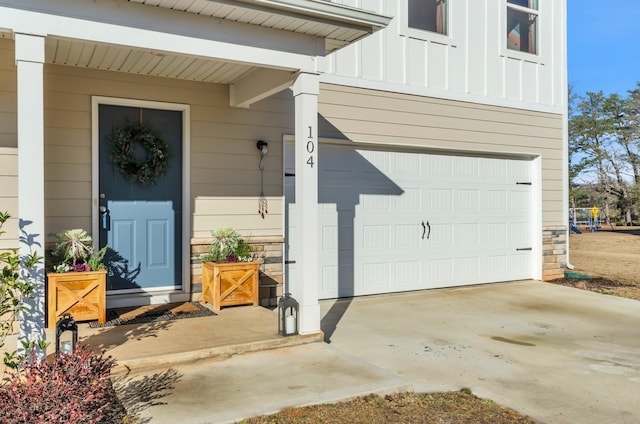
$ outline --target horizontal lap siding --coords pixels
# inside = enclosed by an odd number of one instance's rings
[[[208,237],[213,229],[224,226],[231,226],[248,235],[259,236],[282,236],[282,133],[291,131],[293,125],[292,102],[277,96],[246,109],[233,109],[229,107],[227,86],[181,81],[172,79],[144,77],[120,73],[47,65],[45,71],[46,224],[48,233],[74,227],[91,228],[91,96],[116,97],[186,104],[190,105],[192,237]],[[261,189],[258,166],[259,156],[255,144],[260,138],[269,141],[269,153],[264,162],[264,193],[269,203],[269,213],[263,220],[258,214],[258,200]]]
[[[2,231],[6,232],[0,236],[0,251],[5,249],[18,247],[18,181],[17,177],[18,169],[17,142],[17,99],[16,95],[17,85],[15,66],[14,44],[12,40],[0,39],[0,212],[7,212],[13,217],[3,225]]]
[[[18,181],[17,177],[18,167],[18,163],[17,148],[12,148],[0,147],[0,212],[7,212],[13,217],[7,221],[2,228],[5,233],[0,236],[0,251],[5,249],[18,247],[18,200],[17,196],[18,192]]]
[[[0,39],[0,147],[17,147],[17,80],[15,66],[15,57],[13,40]]]
[[[323,84],[320,94],[320,127],[322,136],[348,139],[363,142],[370,142],[483,153],[496,153],[540,155],[542,159],[542,176],[543,192],[542,199],[543,225],[561,225],[564,221],[562,210],[562,115],[439,99]]]

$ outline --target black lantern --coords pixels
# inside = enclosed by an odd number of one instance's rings
[[[268,152],[268,143],[262,140],[258,140],[256,144],[257,149],[260,150],[262,156],[266,155]]]
[[[297,324],[299,304],[289,293],[285,293],[281,298],[278,306],[279,318],[279,334],[283,336],[290,336],[298,334],[298,326]]]
[[[56,324],[56,356],[59,356],[60,352],[71,355],[75,350],[78,338],[78,326],[71,314],[65,313]],[[61,341],[61,337],[64,332],[71,331],[72,338],[71,341]]]

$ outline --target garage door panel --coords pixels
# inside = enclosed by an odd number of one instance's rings
[[[390,157],[392,153],[387,151],[367,150],[358,150],[357,153],[359,155],[367,162],[372,166],[365,166],[360,169],[365,173],[370,174],[380,174],[378,173],[388,174],[390,170]]]
[[[508,241],[507,246],[512,247],[519,249],[532,248],[532,240],[530,227],[528,223],[524,222],[518,223],[510,223],[508,226]]]
[[[530,255],[526,254],[514,254],[509,257],[509,268],[508,272],[510,276],[518,278],[527,278],[528,272],[530,265]]]
[[[454,260],[448,256],[444,258],[435,258],[428,261],[429,277],[429,288],[441,287],[445,285],[453,283],[454,279],[453,277],[454,271]]]
[[[435,248],[454,247],[454,225],[450,223],[442,223],[440,224],[430,224],[431,232],[428,243]],[[427,228],[427,232],[429,231]]]
[[[413,249],[420,248],[421,244],[421,233],[422,229],[421,225],[409,224],[400,224],[395,226],[395,247],[399,249]]]
[[[480,167],[479,158],[471,157],[457,157],[455,161],[455,176],[462,177],[466,180],[468,178],[472,178],[479,177],[480,173]]]
[[[340,266],[333,265],[329,266],[320,266],[320,274],[321,278],[319,292],[320,298],[343,297],[353,296],[355,292],[354,285],[354,276],[353,265],[342,265]]]
[[[517,251],[532,247],[532,185],[517,185],[531,182],[531,161],[508,159],[375,150],[356,150],[350,147],[320,145],[320,159],[334,161],[319,167],[319,213],[321,245],[319,255],[321,278],[320,297],[325,298],[475,284],[532,277],[532,251]]]
[[[461,282],[468,281],[478,281],[481,275],[480,271],[481,263],[479,256],[472,256],[470,257],[462,257],[458,259],[457,270],[458,274],[456,279]]]
[[[395,210],[399,212],[411,212],[420,211],[422,208],[422,189],[419,187],[404,187],[404,190],[401,196],[398,196],[393,198],[395,205]]]
[[[489,246],[493,247],[496,245],[504,245],[508,240],[508,227],[507,223],[503,222],[491,222],[486,224],[486,241]]]
[[[480,205],[480,190],[476,189],[460,189],[456,191],[456,201],[455,206],[457,211],[465,211],[478,212]]]
[[[455,226],[456,230],[456,247],[470,247],[475,249],[479,246],[480,234],[480,226],[476,223],[462,223]]]
[[[504,254],[502,255],[491,255],[487,257],[487,276],[491,279],[498,281],[501,279],[507,278],[508,272],[508,266],[507,268],[508,260],[508,255]]]
[[[318,193],[318,199],[321,204],[328,205],[337,210],[353,210],[355,204],[357,203],[358,199],[357,193],[354,192],[352,187],[345,184],[344,186],[331,185],[327,184],[322,191]]]
[[[512,179],[517,182],[530,182],[532,173],[531,167],[529,161],[514,161],[516,160],[507,162],[507,167],[508,177]]]
[[[339,266],[331,265],[329,266],[320,266],[320,273],[321,277],[320,281],[321,285],[321,293],[337,293],[339,285],[339,281],[338,278],[339,274],[338,270]]]
[[[338,225],[321,225],[321,238],[320,236],[321,243],[321,250],[325,252],[332,252],[338,250]]]
[[[382,292],[388,292],[391,287],[390,262],[384,260],[377,262],[366,262],[361,265],[362,273],[362,287],[366,290],[366,294],[370,294],[375,292],[379,292],[382,288]],[[371,292],[372,287],[376,289],[375,291]]]
[[[431,213],[445,212],[449,212],[453,211],[454,207],[454,190],[449,188],[437,188],[433,189],[428,189],[428,196],[429,202],[426,209]]]
[[[395,175],[401,178],[412,177],[422,177],[423,162],[420,156],[412,153],[397,152],[393,154],[393,162],[395,166],[393,170]]]
[[[374,249],[383,249],[387,250],[391,248],[390,241],[390,225],[364,225],[362,229],[362,246],[363,250]]]
[[[365,187],[364,189],[368,193],[373,193],[371,194],[364,194],[360,195],[360,205],[363,210],[373,210],[377,211],[384,210],[389,211],[391,207],[391,200],[388,196],[384,196],[384,189],[373,187]]]
[[[528,189],[527,191],[521,190],[514,191],[509,193],[509,210],[516,213],[528,211],[531,207],[531,193]]]
[[[422,155],[422,161],[425,165],[426,169],[425,175],[426,174],[427,179],[430,177],[438,179],[440,177],[447,177],[451,178],[454,177],[454,165],[452,156],[438,155]]]
[[[421,286],[423,280],[422,271],[422,261],[418,260],[411,261],[399,261],[394,264],[394,276],[396,285],[404,289],[412,289]]]
[[[480,176],[485,180],[489,182],[494,182],[499,183],[504,182],[504,179],[508,177],[509,173],[509,164],[502,159],[492,158],[484,158],[481,162]]]
[[[487,190],[486,199],[486,208],[493,213],[500,211],[508,211],[508,198],[509,194],[506,188],[501,190]]]

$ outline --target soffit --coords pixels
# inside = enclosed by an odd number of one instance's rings
[[[111,45],[48,37],[46,43],[46,63],[109,71],[123,72],[140,75],[164,77],[211,83],[230,84],[246,75],[256,68],[252,66],[225,61],[208,59],[133,48],[117,45]]]
[[[318,37],[325,38],[325,54],[345,46],[385,27],[391,19],[368,11],[335,4],[327,1],[305,0],[128,0],[129,2],[164,8],[204,16]]]

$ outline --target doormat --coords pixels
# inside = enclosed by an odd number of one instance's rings
[[[150,305],[137,307],[117,308],[107,310],[107,320],[103,325],[95,321],[88,322],[91,328],[99,328],[123,325],[148,323],[155,322],[209,316],[216,316],[214,312],[199,303],[189,302],[181,302],[158,305]]]

